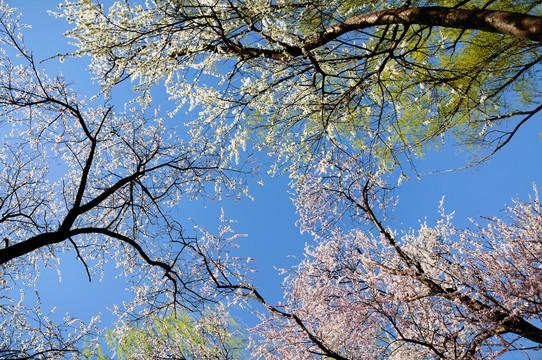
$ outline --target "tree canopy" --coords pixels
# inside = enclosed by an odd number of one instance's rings
[[[451,141],[467,149],[474,149],[474,162],[484,159],[507,143],[522,123],[540,110],[538,83],[529,80],[539,72],[541,28],[540,3],[535,1],[440,1],[280,1],[276,2],[184,1],[115,2],[109,7],[86,0],[66,3],[62,16],[75,25],[68,35],[77,41],[78,53],[92,56],[92,69],[105,88],[128,78],[134,81],[143,101],[149,101],[150,87],[162,82],[173,100],[177,100],[179,109],[186,103],[201,113],[192,125],[194,137],[213,137],[230,152],[237,153],[249,137],[258,146],[277,157],[277,164],[287,167],[295,177],[312,161],[325,161],[344,151],[375,175],[398,169],[406,176],[415,165],[414,159]]]
[[[507,352],[521,352],[541,349],[542,339],[540,298],[542,291],[539,279],[542,274],[541,249],[542,210],[536,189],[529,202],[516,201],[507,210],[508,219],[488,218],[473,224],[475,229],[458,229],[452,225],[452,214],[447,214],[441,206],[441,217],[433,227],[424,222],[416,229],[401,232],[388,227],[377,205],[389,206],[390,198],[377,196],[369,182],[344,183],[345,178],[311,177],[302,189],[296,202],[300,215],[300,227],[319,240],[313,245],[307,245],[304,257],[296,268],[288,271],[284,283],[287,300],[278,311],[272,311],[255,330],[264,339],[254,351],[265,359],[316,359],[321,355],[333,359],[494,359]],[[374,226],[373,232],[361,225],[349,230],[336,225],[331,219],[349,215],[358,219],[363,218]]]
[[[90,69],[103,91],[90,100],[71,89],[64,77],[49,77],[25,46],[17,13],[4,2],[0,5],[0,134],[0,233],[0,359],[62,358],[101,355],[98,350],[95,320],[87,324],[71,317],[58,324],[42,313],[39,302],[29,306],[24,300],[26,290],[36,284],[41,268],[59,264],[59,252],[74,252],[91,281],[111,260],[127,278],[135,297],[116,311],[119,321],[108,337],[121,358],[243,358],[245,346],[254,358],[322,359],[415,358],[470,359],[495,358],[508,351],[541,351],[542,216],[536,186],[531,200],[507,207],[508,219],[490,218],[473,225],[474,230],[457,229],[444,211],[435,227],[422,223],[418,230],[393,230],[390,219],[396,199],[392,194],[396,181],[417,174],[417,159],[451,142],[471,154],[474,166],[505,146],[523,124],[542,110],[539,84],[542,32],[542,1],[336,1],[129,0],[121,1],[66,0],[55,14],[73,26],[68,33],[78,50],[56,56],[91,56]],[[315,238],[297,267],[286,270],[284,303],[272,304],[250,280],[251,261],[231,253],[237,236],[222,214],[218,235],[198,227],[188,235],[178,212],[185,199],[247,194],[246,179],[260,170],[246,165],[253,147],[274,157],[274,172],[287,172],[292,178],[294,203],[299,215],[299,229]],[[170,116],[191,111],[188,137],[171,127],[153,110],[153,87],[164,86],[175,106]],[[246,343],[221,303],[249,308],[260,317]],[[115,86],[127,80],[134,82],[134,96],[121,111],[112,105]],[[218,313],[203,311],[217,305]]]

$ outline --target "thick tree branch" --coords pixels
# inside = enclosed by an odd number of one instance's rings
[[[67,239],[68,236],[59,232],[47,232],[31,237],[26,240],[19,242],[4,248],[0,250],[0,265],[19,257],[23,256],[42,247],[59,243]]]
[[[301,47],[305,50],[310,50],[320,47],[346,33],[355,30],[360,30],[376,26],[397,24],[435,26],[468,30],[474,30],[504,34],[519,38],[542,42],[542,17],[504,11],[486,10],[471,10],[440,7],[417,7],[386,10],[368,14],[362,14],[352,17],[308,38]]]
[[[166,276],[175,282],[171,275],[171,266],[165,263],[151,259],[145,251],[137,242],[130,238],[107,229],[97,228],[83,228],[72,230],[68,232],[63,232],[59,231],[40,234],[23,241],[7,247],[0,250],[0,265],[18,257],[23,256],[42,247],[59,243],[66,240],[74,241],[70,238],[82,234],[102,234],[121,241],[129,245],[136,250],[141,257],[147,264],[160,267],[166,272]]]
[[[367,14],[362,14],[351,17],[307,38],[298,46],[287,46],[283,50],[273,49],[266,49],[244,46],[239,43],[229,41],[224,45],[207,45],[199,50],[221,53],[235,54],[245,57],[262,57],[277,60],[286,60],[291,57],[298,57],[314,49],[321,47],[347,33],[352,31],[387,25],[419,25],[482,31],[496,33],[538,42],[542,42],[542,17],[513,12],[492,10],[446,8],[448,7],[416,7],[385,10]],[[170,55],[174,57],[179,57],[187,54],[182,51],[178,51]]]

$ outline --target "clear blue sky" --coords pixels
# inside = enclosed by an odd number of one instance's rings
[[[542,131],[540,114],[530,120],[518,133],[514,139],[487,163],[474,169],[449,173],[434,174],[404,182],[396,193],[399,197],[399,204],[394,215],[406,227],[417,227],[418,220],[426,218],[430,222],[438,217],[437,209],[440,199],[445,195],[445,209],[455,212],[456,225],[469,226],[468,217],[489,216],[499,215],[501,210],[516,197],[526,199],[532,190],[532,183],[537,181],[542,187],[542,169],[540,159],[542,144],[538,134]],[[239,220],[235,230],[249,236],[240,242],[242,254],[257,258],[255,283],[268,298],[281,300],[280,278],[274,268],[290,266],[296,262],[289,255],[301,256],[305,243],[312,241],[306,236],[301,236],[294,224],[297,218],[289,197],[288,178],[282,178],[266,179],[264,187],[254,183],[251,187],[255,200],[243,199],[237,203],[227,202],[222,204],[227,218]],[[124,291],[125,283],[120,279],[114,279],[111,273],[106,273],[103,283],[95,281],[89,284],[83,266],[75,260],[75,254],[66,254],[61,265],[63,276],[60,284],[55,271],[46,271],[40,282],[39,287],[45,307],[57,306],[59,314],[67,312],[87,320],[100,311],[104,316],[104,326],[112,320],[106,308],[125,299],[129,294]],[[68,48],[61,35],[66,26],[61,20],[48,16],[45,11],[56,6],[56,1],[22,0],[8,0],[9,3],[22,9],[24,14],[22,21],[31,24],[34,28],[25,32],[27,47],[32,50],[37,59],[43,59]],[[44,64],[52,75],[61,68],[67,81],[82,93],[93,94],[86,68],[87,59],[73,60],[68,59],[63,65],[53,59]],[[426,169],[444,169],[453,167],[465,157],[452,149],[441,153],[431,154],[417,165],[421,173]],[[219,204],[207,203],[205,208],[202,204],[194,204],[186,216],[192,217],[199,223],[208,224],[210,228],[217,225],[220,212]]]

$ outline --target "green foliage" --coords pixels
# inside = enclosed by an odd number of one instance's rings
[[[239,325],[223,310],[217,311],[208,311],[197,318],[186,313],[174,313],[164,316],[153,316],[144,320],[142,325],[134,327],[123,325],[107,332],[107,341],[110,348],[115,354],[116,358],[124,360],[139,359],[148,359],[157,357],[161,359],[212,360],[210,359],[237,360],[245,358],[246,341]],[[102,348],[92,349],[88,348],[84,351],[87,358],[108,359],[103,353]]]

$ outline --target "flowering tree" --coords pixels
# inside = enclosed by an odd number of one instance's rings
[[[24,298],[36,282],[41,268],[54,265],[60,269],[59,252],[74,252],[91,279],[99,272],[103,272],[105,263],[112,260],[133,283],[134,299],[122,312],[126,314],[145,314],[180,306],[189,307],[207,299],[210,294],[205,292],[205,273],[197,268],[205,266],[191,248],[205,249],[205,242],[186,236],[173,210],[182,198],[207,194],[206,184],[212,180],[218,192],[224,186],[234,191],[242,186],[238,171],[225,169],[220,150],[202,143],[189,145],[180,139],[157,117],[135,107],[119,114],[107,102],[101,106],[92,106],[70,89],[62,77],[51,78],[40,70],[30,51],[24,47],[17,14],[3,2],[0,6],[0,128],[2,139],[0,150],[0,258],[0,359],[60,358],[74,357],[81,345],[81,339],[95,330],[94,323],[84,324],[76,319],[68,318],[57,324],[41,312],[39,301],[31,305]]]
[[[477,230],[458,230],[451,224],[451,216],[442,211],[440,220],[432,227],[423,222],[419,230],[399,233],[384,226],[378,209],[371,206],[378,201],[388,207],[386,196],[382,197],[374,189],[382,190],[382,183],[375,187],[346,169],[345,163],[341,163],[343,177],[322,175],[307,179],[299,194],[298,206],[301,216],[301,228],[317,238],[317,245],[307,247],[305,257],[295,269],[289,272],[285,281],[286,303],[274,308],[255,330],[261,340],[254,348],[256,354],[267,359],[319,359],[323,356],[332,359],[369,359],[380,358],[403,359],[491,359],[510,351],[542,350],[542,285],[539,280],[542,275],[542,208],[537,194],[528,202],[517,202],[507,209],[509,219],[488,218],[485,225],[474,224]],[[345,229],[336,221],[347,214],[356,220],[368,221],[375,230]]]
[[[294,176],[310,162],[328,159],[345,152],[357,159],[361,167],[371,167],[377,175],[399,168],[405,175],[414,157],[434,148],[439,148],[449,139],[469,146],[488,145],[486,152],[476,152],[479,161],[505,145],[523,123],[542,108],[536,82],[530,81],[540,64],[541,17],[530,15],[540,13],[539,1],[336,1],[253,1],[247,2],[212,0],[174,1],[116,1],[108,9],[94,0],[67,1],[60,15],[73,23],[74,28],[68,35],[76,40],[79,55],[87,54],[92,57],[92,67],[105,89],[127,78],[135,80],[143,101],[148,100],[150,87],[161,81],[180,108],[186,103],[200,111],[200,117],[193,122],[193,135],[202,139],[214,138],[217,143],[226,143],[233,155],[243,147],[248,138],[279,158],[278,162],[291,170]]]
[[[152,86],[163,80],[170,97],[201,111],[199,118],[192,123],[194,143],[211,138],[235,156],[249,139],[278,158],[277,165],[288,167],[295,180],[301,228],[318,238],[318,246],[307,248],[307,257],[286,280],[287,303],[280,307],[270,305],[247,280],[227,274],[221,262],[206,261],[208,273],[218,288],[234,290],[263,303],[271,315],[255,330],[265,339],[254,347],[261,357],[358,359],[363,358],[492,358],[508,350],[538,348],[541,343],[540,314],[540,208],[537,198],[509,209],[511,222],[494,219],[474,232],[455,229],[446,214],[437,225],[401,235],[385,226],[385,210],[392,208],[385,174],[407,175],[414,158],[451,140],[469,147],[487,146],[476,160],[483,160],[505,146],[521,125],[542,109],[535,79],[540,65],[541,17],[538,1],[249,1],[117,1],[108,9],[90,0],[66,2],[61,15],[75,25],[69,34],[79,45],[78,55],[91,55],[93,67],[105,90],[129,77],[134,81],[144,103]],[[360,230],[369,223],[374,231]]]
[[[260,301],[270,312],[256,331],[263,339],[252,343],[256,357],[359,359],[376,357],[491,358],[510,350],[536,348],[541,344],[540,307],[540,207],[537,198],[510,208],[511,222],[494,219],[474,232],[455,229],[446,214],[437,225],[401,235],[385,226],[386,210],[391,208],[385,174],[395,170],[402,176],[415,157],[451,138],[467,146],[489,145],[485,158],[504,146],[522,124],[542,109],[537,84],[528,80],[538,72],[541,23],[539,2],[525,1],[297,1],[116,1],[108,10],[92,0],[64,2],[61,15],[75,25],[71,35],[80,47],[77,55],[91,54],[93,68],[107,95],[114,85],[130,77],[141,94],[136,109],[117,114],[107,103],[94,108],[69,89],[62,78],[50,78],[41,72],[23,43],[12,10],[2,4],[2,70],[0,82],[0,108],[5,139],[0,151],[2,198],[1,299],[0,358],[62,357],[77,351],[77,342],[93,328],[68,318],[65,324],[54,324],[38,309],[13,300],[13,289],[35,283],[40,267],[58,263],[58,251],[74,251],[91,278],[111,258],[134,280],[135,300],[119,312],[127,317],[139,310],[137,321],[155,312],[167,313],[173,306],[194,306],[212,296],[211,286]],[[272,307],[242,273],[247,269],[223,250],[233,239],[226,223],[217,237],[203,231],[204,238],[188,238],[171,210],[182,197],[204,193],[209,180],[238,192],[241,185],[235,171],[224,168],[235,165],[248,140],[278,157],[277,166],[287,166],[295,178],[301,228],[315,236],[319,245],[307,248],[307,257],[286,280],[287,303]],[[185,103],[201,112],[193,123],[190,143],[183,142],[155,116],[148,113],[151,86],[162,80],[180,110]],[[123,340],[148,335],[126,325],[117,329]],[[153,346],[163,353],[180,344],[156,341]],[[368,223],[374,231],[360,229]]]

